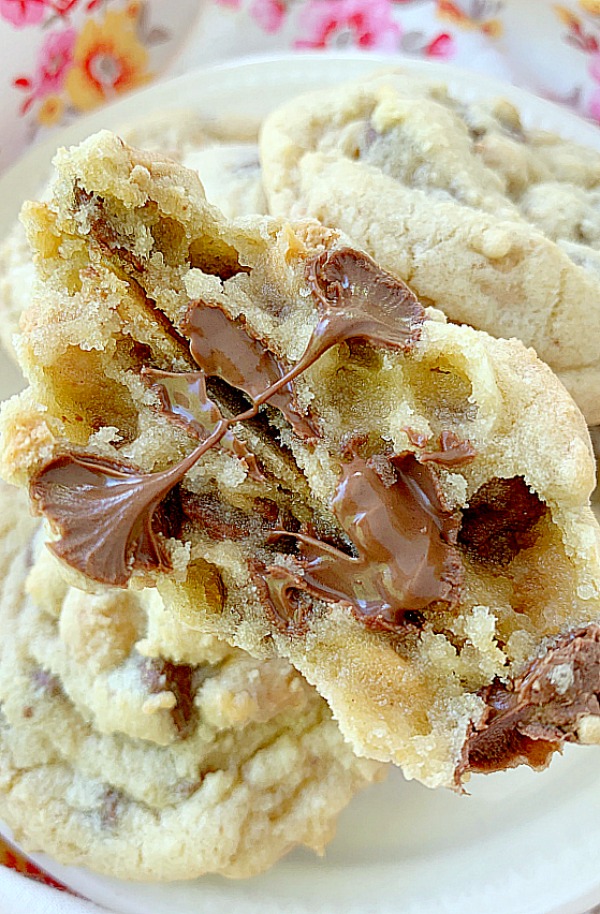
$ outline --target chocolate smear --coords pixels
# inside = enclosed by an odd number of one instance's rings
[[[299,524],[290,511],[279,507],[278,503],[262,498],[255,498],[251,512],[223,502],[217,491],[196,493],[182,488],[179,494],[179,499],[182,521],[189,524],[214,542],[252,540],[256,543],[264,543],[266,536],[279,524],[292,525],[292,529],[298,529]]]
[[[52,528],[61,538],[48,544],[56,556],[88,577],[102,583],[126,586],[133,569],[170,571],[172,564],[155,522],[155,516],[161,503],[196,460],[195,451],[189,457],[164,472],[151,474],[144,473],[118,460],[74,453],[60,455],[45,465],[30,481],[30,497],[38,513],[43,513],[50,522]]]
[[[342,473],[332,505],[333,513],[356,548],[357,557],[349,556],[332,546],[302,534],[293,534],[303,553],[295,571],[285,566],[273,566],[267,569],[266,576],[274,616],[287,630],[298,617],[297,591],[304,591],[319,599],[347,604],[359,620],[372,629],[394,631],[403,626],[408,611],[421,610],[438,601],[454,606],[458,599],[463,578],[463,566],[455,545],[460,519],[459,513],[447,509],[435,473],[409,451],[393,457],[365,460],[354,453],[352,461],[342,465]],[[385,473],[378,464],[381,459],[386,461]],[[274,536],[285,535],[288,531],[277,531]]]
[[[580,720],[587,715],[600,716],[600,625],[593,624],[559,637],[542,658],[535,659],[521,676],[507,684],[497,681],[483,690],[481,694],[486,706],[481,719],[468,736],[463,751],[463,758],[456,772],[457,784],[466,772],[491,772],[526,764],[537,769],[545,767],[553,754],[565,741],[578,742],[577,728]]]

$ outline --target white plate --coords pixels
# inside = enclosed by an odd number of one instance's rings
[[[84,896],[126,914],[283,914],[519,914],[580,914],[600,900],[600,751],[571,747],[542,775],[523,769],[471,781],[472,797],[458,797],[448,792],[432,792],[415,783],[406,783],[395,770],[387,782],[361,795],[341,817],[337,836],[322,861],[303,851],[295,851],[264,876],[240,882],[216,878],[162,885],[128,883],[101,877],[81,868],[65,868],[42,856],[34,857],[46,870]],[[188,74],[173,82],[155,86],[76,123],[49,142],[37,146],[0,180],[0,236],[10,227],[24,198],[34,195],[48,171],[55,145],[73,143],[101,127],[114,128],[132,118],[173,106],[190,107],[217,119],[240,114],[260,117],[298,92],[354,77],[390,62],[390,58],[353,55],[312,55],[264,60],[249,60]],[[465,98],[503,94],[519,106],[527,124],[544,127],[600,149],[600,130],[571,114],[515,88],[487,78],[437,64],[402,59],[402,67],[444,79]],[[0,379],[0,396],[6,396],[20,385],[16,373],[3,361]]]

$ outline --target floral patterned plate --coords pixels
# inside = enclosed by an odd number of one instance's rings
[[[176,0],[177,14],[173,16],[172,5],[158,0],[0,0],[0,92],[2,99],[0,114],[0,171],[4,168],[31,142],[57,125],[67,123],[118,96],[150,82],[163,71],[191,34],[202,5],[198,0]]]
[[[322,861],[298,849],[264,875],[244,882],[207,877],[190,883],[135,884],[102,877],[81,868],[63,867],[41,854],[32,858],[52,876],[80,894],[123,914],[231,914],[375,914],[581,914],[600,901],[600,754],[592,748],[571,747],[542,775],[523,769],[471,780],[471,797],[459,797],[444,791],[432,792],[393,771],[388,781],[359,796],[341,817],[337,835]],[[0,235],[12,224],[21,201],[36,192],[47,172],[55,144],[75,142],[99,127],[113,127],[144,114],[172,107],[172,100],[215,118],[236,117],[240,111],[260,118],[275,105],[308,88],[335,83],[375,69],[390,58],[338,54],[298,56],[241,62],[191,73],[173,82],[157,85],[85,118],[39,145],[0,180]],[[465,98],[500,93],[517,101],[527,122],[558,131],[600,149],[600,132],[595,126],[513,87],[435,63],[402,60],[401,67],[444,79]],[[0,367],[0,396],[8,396],[20,383],[3,362]]]

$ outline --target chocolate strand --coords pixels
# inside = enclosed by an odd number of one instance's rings
[[[202,371],[177,373],[143,367],[141,372],[142,378],[150,387],[158,397],[161,404],[159,411],[168,421],[181,428],[190,436],[203,441],[207,436],[224,417],[216,404],[208,395],[206,387],[206,374]],[[265,477],[259,467],[256,457],[230,429],[224,436],[221,443],[245,464],[249,477],[258,482],[265,482]]]

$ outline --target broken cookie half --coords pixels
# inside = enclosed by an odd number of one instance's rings
[[[292,224],[264,217],[229,222],[207,203],[196,174],[128,147],[106,132],[57,157],[58,175],[50,204],[29,204],[24,216],[42,280],[24,322],[18,352],[31,387],[3,407],[3,475],[25,487],[54,532],[53,550],[79,583],[158,588],[167,606],[187,623],[258,655],[288,658],[328,701],[342,731],[358,754],[399,764],[406,774],[431,786],[460,784],[470,771],[503,769],[524,762],[542,768],[564,741],[597,741],[600,685],[600,532],[588,504],[595,471],[584,419],[553,373],[517,341],[499,340],[447,321],[335,231],[311,221]]]

